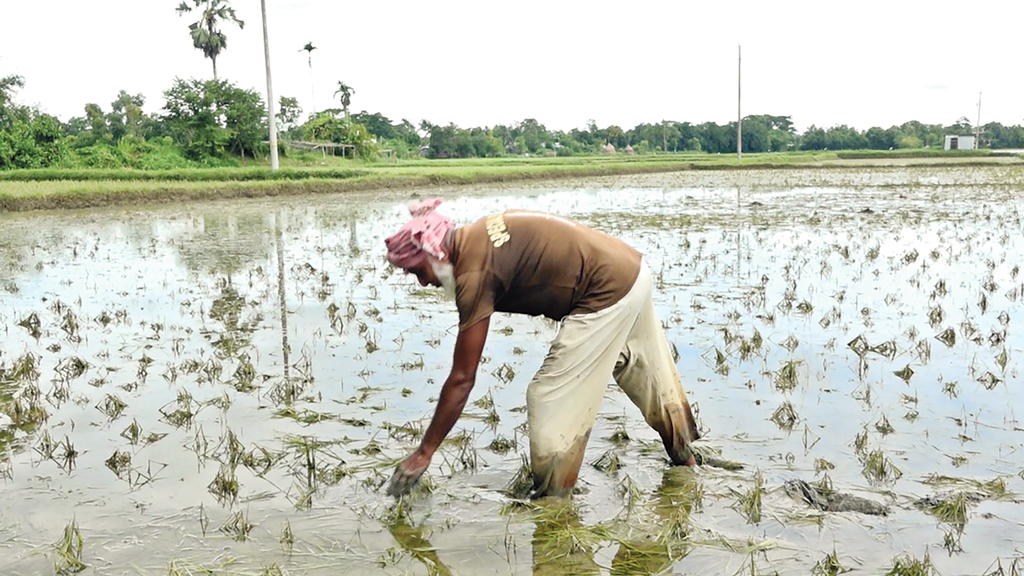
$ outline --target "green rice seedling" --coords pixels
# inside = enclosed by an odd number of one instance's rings
[[[951,399],[957,397],[959,393],[959,385],[957,381],[951,381],[949,382],[943,382],[943,386],[942,389],[943,393],[950,397]]]
[[[983,375],[976,380],[987,390],[991,390],[998,384],[1002,382],[1002,379],[1001,379],[990,372],[986,371]]]
[[[1008,497],[1010,494],[1005,481],[1001,476],[988,481],[982,481],[974,479],[967,479],[935,474],[931,474],[922,481],[924,484],[939,486],[949,486],[965,488],[969,488],[974,491],[982,493],[987,497],[996,499]]]
[[[775,375],[774,382],[776,389],[782,392],[788,392],[793,390],[797,386],[799,379],[799,368],[803,362],[800,360],[789,360],[784,364]]]
[[[835,469],[835,465],[828,461],[821,458],[815,458],[814,463],[815,475],[823,471],[831,470]]]
[[[293,549],[295,540],[293,531],[289,521],[286,519],[283,526],[278,540],[284,549],[290,553]]]
[[[868,431],[865,429],[855,435],[853,445],[855,453],[859,455],[864,455],[866,451],[867,442],[868,438]]]
[[[380,349],[379,344],[379,335],[376,330],[374,330],[364,335],[365,344],[365,348],[368,354],[371,354],[376,351]]]
[[[101,402],[96,407],[98,410],[108,417],[110,421],[117,419],[128,405],[113,394],[107,394]]]
[[[220,504],[232,502],[237,498],[239,490],[239,485],[233,466],[222,465],[217,474],[208,486],[208,491],[215,496]]]
[[[15,322],[16,325],[25,329],[37,342],[42,335],[40,318],[36,312],[32,312]]]
[[[474,402],[473,401],[473,405],[482,409],[486,410],[490,410],[494,408],[494,403],[491,389],[486,394]]]
[[[847,346],[860,356],[863,357],[871,348],[866,338],[862,335],[859,335],[849,342],[848,342]]]
[[[38,367],[40,358],[30,352],[27,352],[12,363],[11,367],[6,373],[5,379],[11,382],[16,383],[36,382],[40,375]]]
[[[878,432],[884,436],[894,432],[895,430],[888,421],[887,417],[883,414],[879,420],[875,424],[875,428]]]
[[[756,470],[753,477],[753,485],[750,489],[743,493],[738,494],[739,499],[737,504],[740,511],[746,519],[748,523],[755,524],[760,524],[762,513],[762,495],[765,493],[763,477],[760,471]]]
[[[262,477],[266,475],[277,461],[283,457],[283,453],[275,453],[262,446],[254,445],[253,449],[243,455],[241,459],[241,463],[254,473],[257,477]]]
[[[773,422],[782,430],[791,431],[799,421],[799,417],[791,403],[787,400],[782,403],[775,411],[770,419]]]
[[[906,383],[908,383],[914,374],[914,370],[908,364],[902,369],[898,371],[892,372]]]
[[[231,381],[231,385],[238,391],[242,393],[250,393],[258,387],[253,383],[257,377],[257,373],[247,354],[243,354],[238,358],[239,362]]]
[[[44,429],[39,441],[34,448],[43,458],[48,459],[52,458],[55,451],[58,445],[51,437],[48,430]]]
[[[62,470],[69,472],[74,468],[77,456],[80,453],[75,449],[68,436],[65,436],[64,441],[58,444],[59,454],[55,454],[54,459]]]
[[[927,364],[930,360],[931,356],[931,347],[928,340],[921,340],[915,345],[915,350],[918,361],[923,364]]]
[[[626,500],[626,508],[627,512],[631,512],[636,504],[642,499],[644,493],[640,486],[626,473],[623,478],[616,485],[616,492]]]
[[[837,553],[834,548],[832,553],[828,554],[814,565],[811,571],[812,575],[817,576],[834,576],[852,570],[843,566],[838,558]]]
[[[491,374],[497,379],[504,384],[511,383],[515,378],[516,374],[514,369],[508,363],[504,363]]]
[[[11,401],[5,405],[0,405],[0,411],[3,411],[11,420],[13,426],[21,428],[34,428],[49,418],[49,414],[36,398],[27,399],[23,395]]]
[[[1007,352],[1005,348],[1003,348],[1000,353],[996,356],[995,361],[1000,368],[1005,375],[1006,365],[1009,359]]]
[[[892,561],[892,568],[884,576],[931,576],[938,573],[932,564],[929,555],[926,550],[924,558],[920,560],[913,556],[906,554],[895,557]]]
[[[87,567],[82,561],[83,551],[83,539],[74,518],[65,526],[62,536],[55,544],[55,571],[58,576],[64,576],[80,572]]]
[[[897,353],[897,347],[894,341],[890,340],[869,348],[870,351],[886,358],[890,361],[894,359]]]
[[[941,305],[937,305],[929,310],[928,317],[929,325],[934,329],[941,325],[945,317],[945,312]]]
[[[1024,557],[1019,556],[1015,556],[1006,569],[1002,564],[1002,559],[998,558],[988,567],[984,573],[985,576],[1024,576]]]
[[[961,540],[963,531],[955,527],[944,531],[943,536],[943,546],[950,555],[962,553],[963,551],[961,544]]]
[[[275,563],[273,563],[269,566],[264,566],[258,576],[284,576],[282,569]]]
[[[63,358],[55,368],[55,372],[59,375],[62,381],[69,382],[79,377],[85,373],[90,366],[87,362],[76,356]]]
[[[163,417],[160,419],[166,422],[177,428],[190,428],[193,420],[196,415],[196,409],[199,405],[187,390],[183,389],[178,392],[176,402],[169,403],[159,409]]]
[[[887,457],[881,449],[876,449],[865,456],[863,462],[863,467],[862,471],[865,477],[872,481],[877,482],[889,483],[894,481],[902,476],[901,470],[893,464],[891,460]]]
[[[115,449],[114,453],[105,461],[105,465],[119,478],[124,479],[126,475],[130,472],[132,463],[131,454],[127,452]]]
[[[249,522],[245,513],[241,511],[237,511],[224,522],[219,528],[219,530],[230,536],[237,541],[242,542],[247,540],[250,532],[256,525]]]
[[[620,460],[614,449],[610,449],[603,454],[596,460],[590,464],[595,468],[606,473],[613,474],[622,467]]]
[[[810,429],[810,427],[805,424],[802,436],[802,441],[806,456],[812,448],[820,441],[820,436],[813,433]]]
[[[401,425],[397,425],[385,422],[382,426],[388,431],[389,438],[402,441],[418,441],[422,436],[424,432],[424,424],[420,421],[414,421]]]
[[[533,489],[533,473],[527,457],[524,453],[521,457],[521,464],[516,473],[507,485],[503,488],[503,493],[513,499],[522,499],[527,497]]]
[[[956,342],[956,333],[953,328],[949,327],[944,330],[934,337],[948,347],[947,348],[954,346]]]
[[[947,523],[960,530],[967,524],[967,513],[970,500],[967,493],[963,491],[958,491],[946,497],[940,499],[926,508],[928,512],[935,516],[939,521]]]
[[[488,449],[494,453],[503,455],[517,448],[517,443],[515,439],[509,439],[499,435],[488,445]]]
[[[205,404],[213,406],[218,408],[225,412],[230,408],[232,402],[230,396],[228,396],[227,392],[222,392],[222,394],[211,399],[206,401]]]

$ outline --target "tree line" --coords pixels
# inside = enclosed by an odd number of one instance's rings
[[[106,110],[96,102],[83,105],[84,114],[64,122],[33,107],[18,104],[14,97],[26,81],[18,75],[0,77],[0,168],[80,167],[161,169],[237,165],[241,158],[263,157],[269,153],[267,107],[260,92],[218,78],[216,61],[228,43],[222,24],[245,25],[227,0],[183,0],[175,11],[199,17],[187,26],[193,46],[212,62],[213,80],[175,78],[164,94],[166,103],[158,113],[144,113],[145,98],[121,90]],[[511,124],[469,128],[422,121],[417,125],[406,119],[393,121],[379,112],[349,112],[355,89],[340,80],[334,95],[341,107],[304,114],[295,97],[280,97],[276,112],[280,153],[288,153],[288,141],[334,144],[330,153],[363,159],[398,157],[463,158],[514,155],[570,156],[609,153],[668,153],[681,152],[732,153],[736,151],[736,123],[662,121],[640,124],[629,129],[613,125],[600,127],[592,120],[584,127],[566,131],[550,130],[534,118]],[[924,148],[942,146],[944,135],[973,133],[970,122],[964,117],[947,126],[910,122],[887,128],[873,127],[863,132],[844,125],[826,128],[813,126],[797,134],[790,116],[750,115],[742,121],[742,150],[747,153],[817,150]],[[989,123],[983,127],[983,144],[995,148],[1024,148],[1024,127]],[[307,53],[313,92],[313,42],[298,49]]]
[[[84,104],[83,114],[65,122],[32,107],[18,104],[14,96],[25,80],[17,76],[0,77],[0,169],[55,167],[125,167],[149,169],[236,165],[241,158],[263,157],[268,153],[266,104],[260,93],[223,80],[176,79],[164,93],[166,104],[158,113],[144,113],[144,96],[121,90],[106,109],[97,103]],[[613,125],[601,127],[591,120],[585,127],[564,131],[548,129],[534,118],[512,124],[470,128],[391,119],[379,112],[348,112],[354,90],[340,82],[340,106],[304,116],[295,97],[280,97],[277,115],[282,153],[289,149],[283,142],[296,141],[342,144],[337,153],[368,160],[384,156],[446,158],[491,157],[514,155],[564,156],[630,152],[638,154],[684,152],[735,153],[737,125],[672,121],[640,124],[628,129]],[[790,116],[750,115],[742,121],[742,149],[748,153],[806,150],[894,149],[941,148],[945,134],[971,134],[974,130],[965,117],[947,126],[913,121],[887,128],[874,127],[862,131],[843,125],[826,128],[812,126],[802,133],[796,133]],[[1024,127],[992,123],[982,126],[983,144],[993,148],[1024,148]]]

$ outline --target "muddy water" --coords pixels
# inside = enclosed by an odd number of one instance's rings
[[[0,574],[51,573],[60,561],[54,547],[72,518],[80,529],[85,574],[160,574],[515,573],[807,573],[831,552],[843,566],[881,574],[902,554],[929,558],[942,574],[976,574],[1013,561],[1024,515],[1014,493],[1024,492],[1021,424],[1015,416],[1024,340],[1019,329],[1023,294],[1020,169],[994,167],[670,174],[488,189],[444,189],[446,212],[463,224],[493,211],[514,207],[559,212],[620,236],[644,252],[657,280],[656,301],[705,432],[703,444],[746,469],[671,469],[658,440],[620,390],[610,386],[572,503],[549,502],[532,509],[503,495],[528,449],[523,423],[526,386],[557,327],[542,319],[496,316],[471,404],[429,471],[428,486],[398,510],[379,488],[425,426],[448,369],[457,318],[452,305],[383,264],[382,240],[406,218],[398,199],[370,195],[0,216]],[[888,505],[888,516],[817,512],[781,490],[786,480],[822,481],[826,476],[833,489]],[[976,490],[984,483],[1006,487],[969,500],[961,520],[938,517],[914,504],[918,498]],[[760,495],[759,516],[744,503]]]

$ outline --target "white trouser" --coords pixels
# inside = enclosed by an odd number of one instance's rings
[[[690,445],[699,435],[664,333],[651,299],[652,279],[648,266],[642,261],[638,278],[629,292],[617,303],[599,312],[565,317],[542,365],[527,389],[527,403],[535,497],[569,493],[576,482],[587,442],[608,382],[612,377],[640,409],[649,425],[658,431],[673,462],[682,465],[690,458]]]

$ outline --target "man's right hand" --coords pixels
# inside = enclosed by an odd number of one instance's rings
[[[399,464],[389,482],[389,486],[387,491],[388,495],[399,497],[408,493],[416,484],[429,466],[431,457],[417,450]]]

